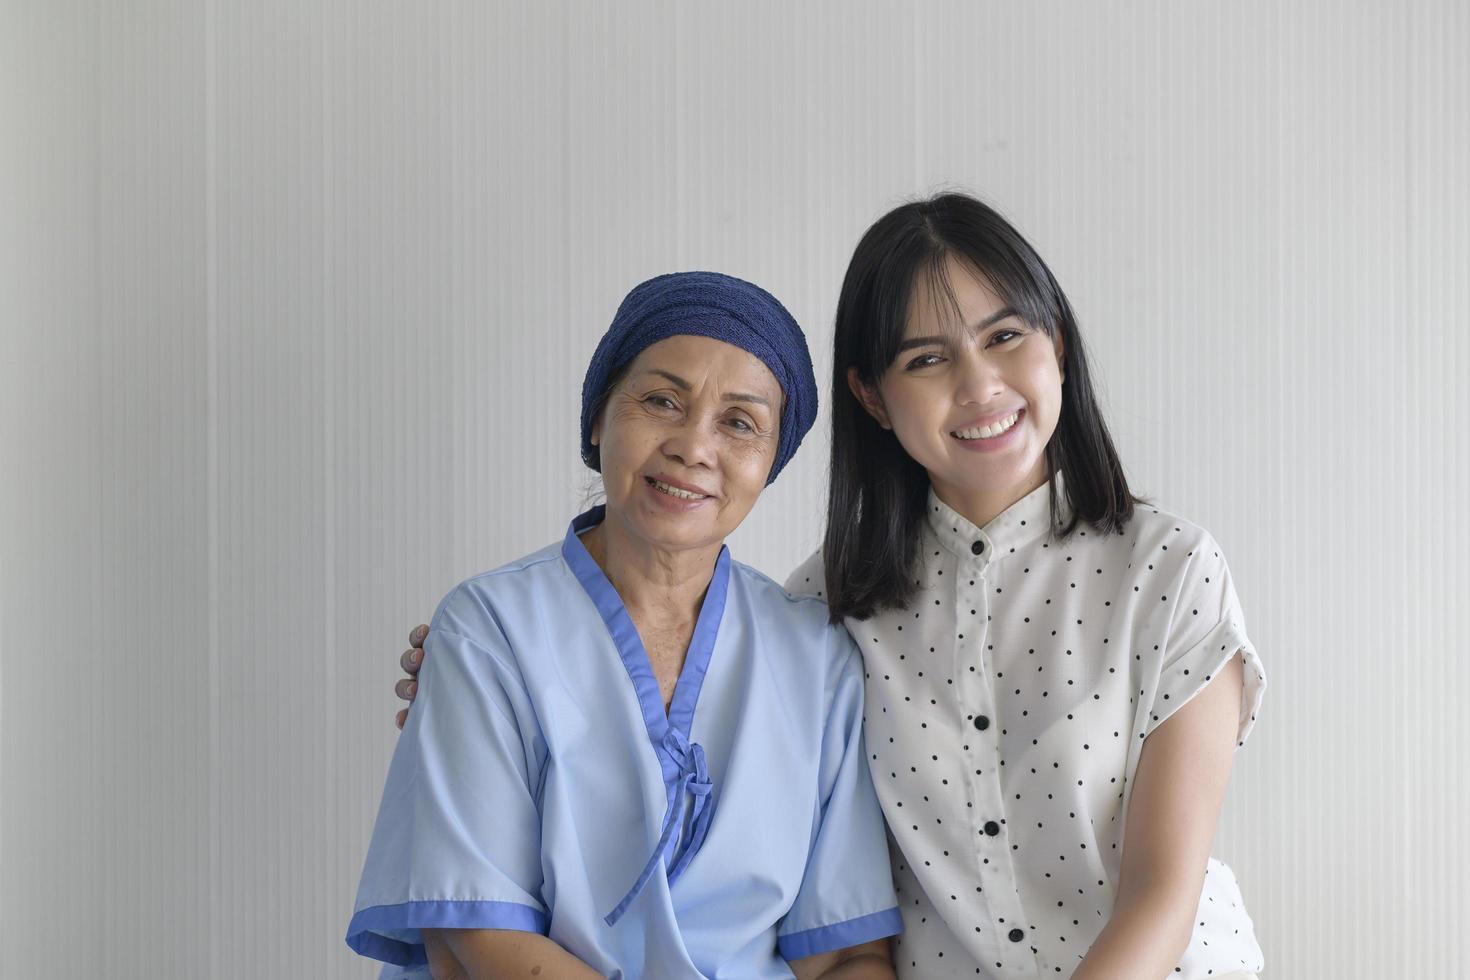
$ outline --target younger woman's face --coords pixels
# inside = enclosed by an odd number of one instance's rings
[[[849,376],[855,393],[878,422],[892,430],[907,453],[926,469],[937,494],[951,506],[973,518],[978,512],[987,520],[1044,483],[1048,476],[1045,449],[1057,425],[1062,395],[1062,343],[1016,315],[967,261],[947,256],[945,270],[958,308],[950,308],[943,291],[924,281],[916,282],[900,351],[874,389]]]

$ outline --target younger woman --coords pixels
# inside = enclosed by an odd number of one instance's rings
[[[849,266],[838,306],[834,355],[831,482],[825,547],[791,575],[789,591],[824,597],[864,653],[867,759],[894,842],[894,868],[905,929],[895,954],[900,977],[1071,977],[1075,980],[1250,977],[1263,963],[1233,875],[1209,854],[1233,757],[1252,725],[1265,684],[1221,550],[1205,530],[1132,495],[1093,394],[1081,335],[1066,296],[1034,249],[997,213],[970,197],[952,194],[896,208],[865,233]]]
[[[831,488],[824,550],[792,575],[788,589],[821,594],[857,640],[866,662],[866,732],[874,781],[899,853],[894,869],[906,929],[896,955],[901,975],[919,977],[1205,978],[1261,969],[1261,953],[1229,868],[1208,857],[1235,748],[1249,732],[1265,683],[1220,548],[1205,530],[1133,497],[1094,397],[1082,340],[1067,298],[1035,250],[996,212],[961,194],[899,207],[876,223],[857,246],[839,300],[835,338]]]

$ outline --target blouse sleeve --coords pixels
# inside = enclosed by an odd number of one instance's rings
[[[1161,597],[1173,606],[1162,663],[1144,731],[1148,735],[1203,688],[1238,651],[1242,653],[1244,671],[1237,744],[1243,745],[1254,725],[1267,682],[1259,656],[1247,634],[1244,619],[1226,561],[1217,542],[1202,531],[1177,587],[1175,597]]]
[[[795,596],[810,596],[825,599],[825,577],[822,551],[818,550],[801,563],[788,577],[784,585],[786,591]]]
[[[451,593],[439,610],[426,640],[419,695],[393,755],[347,935],[347,943],[357,953],[403,967],[422,967],[427,961],[422,928],[491,928],[547,933],[548,911],[540,896],[542,883],[539,819],[535,796],[540,767],[534,716],[506,640],[495,627],[474,630],[483,638],[475,641],[446,627],[463,625],[455,616],[455,605],[466,600]]]
[[[883,820],[867,764],[862,733],[863,688],[860,656],[846,631],[839,628],[833,631],[840,636],[841,655],[823,736],[820,765],[821,800],[805,871],[797,896],[778,929],[778,950],[789,961],[864,943],[902,932],[902,924],[893,887]]]

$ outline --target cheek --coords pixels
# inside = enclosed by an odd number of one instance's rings
[[[748,498],[759,494],[774,462],[777,444],[775,437],[768,440],[733,440],[723,452],[723,466],[729,489],[735,491],[734,496]]]
[[[1042,399],[1055,412],[1061,404],[1063,389],[1060,373],[1054,361],[1049,359],[1037,370],[1037,385]]]
[[[763,483],[764,476],[773,464],[775,459],[778,443],[775,438],[758,442],[753,441],[742,443],[735,451],[734,457],[742,470],[750,474],[756,482]]]
[[[946,409],[945,399],[934,394],[918,384],[894,384],[884,392],[884,400],[889,422],[895,434],[907,449],[911,441],[923,441],[939,431]]]
[[[604,481],[611,475],[615,477],[624,477],[640,469],[647,457],[650,438],[649,426],[641,423],[639,418],[628,416],[621,417],[609,414],[602,429],[602,437],[599,449],[601,458]]]
[[[1049,439],[1054,430],[1059,417],[1062,402],[1063,392],[1060,376],[1053,361],[1038,366],[1032,376],[1028,401],[1032,404],[1038,429],[1044,426],[1042,435]]]

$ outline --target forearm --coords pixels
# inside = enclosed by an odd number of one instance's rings
[[[431,969],[437,979],[443,975],[444,980],[566,980],[603,980],[602,975],[547,937],[534,933],[509,930],[425,930],[426,942],[429,948]]]
[[[1108,923],[1094,942],[1073,976],[1073,980],[1160,980],[1171,975],[1189,944],[1198,902],[1198,889],[1191,894],[1187,889],[1159,887],[1131,899],[1121,896]]]
[[[1073,980],[1159,980],[1172,974],[1191,939],[1206,867],[1233,758],[1241,702],[1243,662],[1238,652],[1209,683],[1146,740],[1137,768],[1130,800],[1117,897],[1110,919],[1073,975]]]

